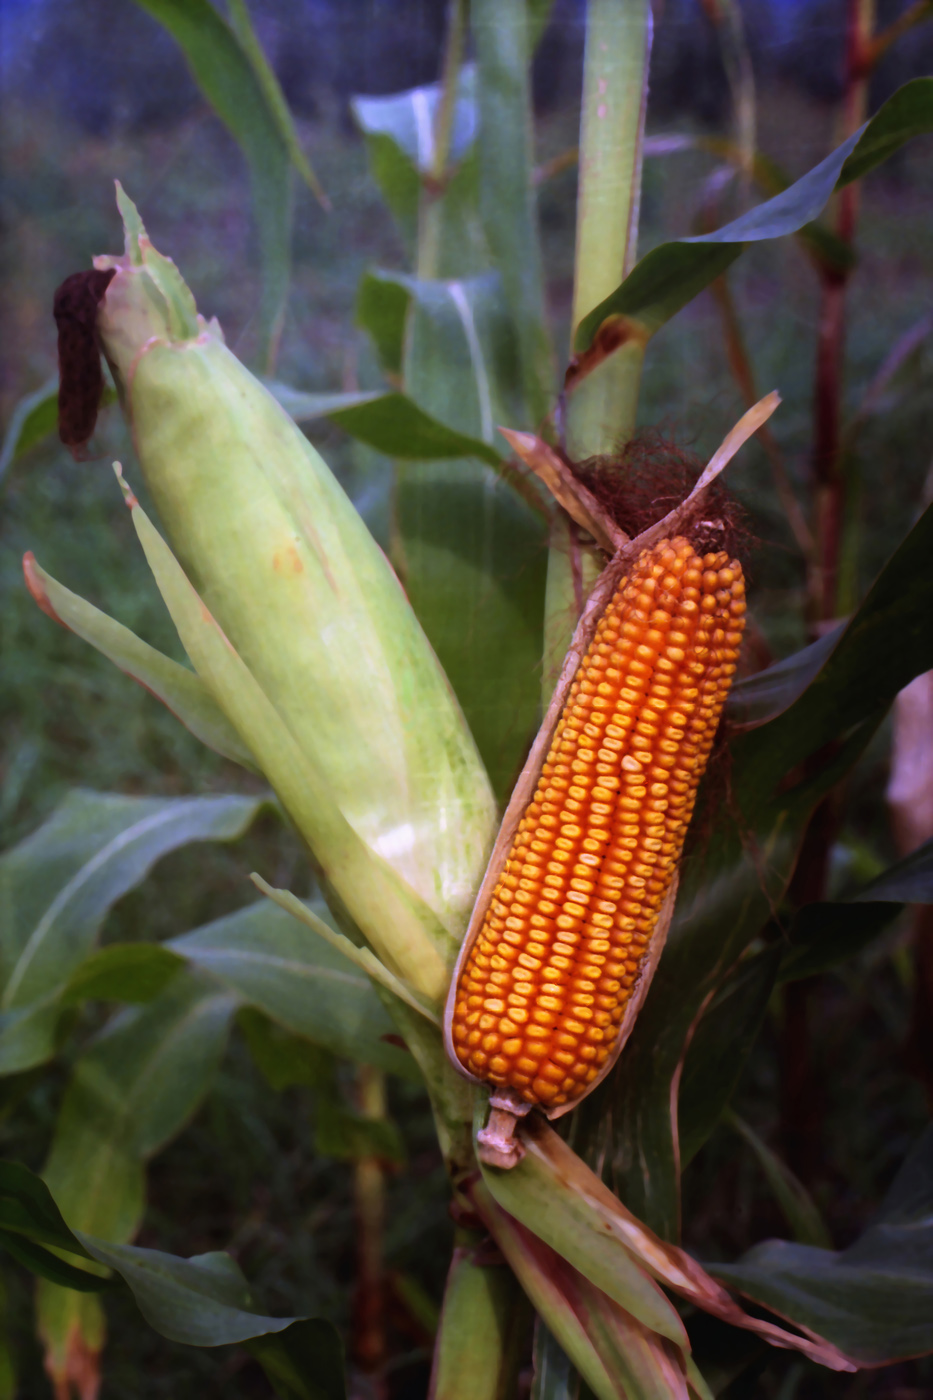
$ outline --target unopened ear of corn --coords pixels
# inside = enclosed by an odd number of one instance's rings
[[[549,1110],[560,1110],[582,1097],[614,1058],[621,1022],[649,953],[663,903],[677,870],[700,779],[705,769],[736,662],[744,623],[745,591],[741,566],[724,552],[699,555],[686,538],[675,537],[644,551],[617,589],[572,684],[534,794],[521,821],[476,939],[466,955],[451,1002],[450,1038],[462,1071]]]
[[[140,466],[175,555],[203,601],[297,741],[324,776],[340,809],[359,835],[401,875],[456,937],[460,937],[493,835],[494,805],[485,771],[451,689],[389,564],[325,463],[277,402],[226,347],[218,325],[204,322],[176,266],[152,247],[133,204],[117,190],[126,236],[125,256],[96,258],[98,269],[116,269],[98,313],[98,328],[132,431]]]

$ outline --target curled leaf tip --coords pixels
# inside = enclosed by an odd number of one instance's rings
[[[126,505],[131,510],[139,505],[138,500],[124,477],[122,465],[119,461],[114,461],[113,467],[118,483],[123,494]]]
[[[45,585],[43,573],[32,551],[27,551],[23,557],[23,570],[25,582],[30,595],[42,611],[54,621],[65,628],[66,625],[55,611],[51,603]]]

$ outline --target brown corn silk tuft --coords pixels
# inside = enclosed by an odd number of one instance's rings
[[[686,498],[700,476],[704,465],[699,456],[665,436],[659,428],[643,428],[616,453],[568,464],[575,475],[620,527],[633,539],[661,519]],[[727,550],[732,554],[742,554],[749,540],[745,514],[722,480],[717,478],[704,491],[702,501],[691,520],[682,520],[680,528],[700,552]]]
[[[679,535],[644,550],[614,593],[572,685],[534,794],[522,818],[481,928],[460,973],[451,1026],[455,1054],[467,1073],[497,1086],[513,1088],[525,1102],[554,1109],[582,1097],[611,1056],[625,1009],[642,968],[665,896],[676,872],[696,796],[736,665],[744,621],[746,588],[740,564],[723,551],[701,555],[687,539]]]

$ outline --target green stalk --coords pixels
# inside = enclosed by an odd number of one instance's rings
[[[514,1275],[486,1235],[460,1228],[455,1239],[455,1247],[447,1281],[432,1370],[429,1400],[502,1400],[514,1393],[523,1329],[527,1325],[528,1311]]]
[[[634,263],[636,255],[648,66],[652,28],[649,0],[590,0],[588,7],[581,128],[572,329],[621,282]],[[631,438],[635,425],[644,346],[638,341],[623,346],[577,384],[568,400],[566,422],[568,452],[576,460],[612,451]],[[581,598],[596,571],[593,557],[575,552],[568,524],[563,516],[557,523],[551,538],[545,611],[543,698],[547,704],[579,612]]]
[[[463,56],[467,17],[467,0],[449,0],[442,82],[442,94],[435,118],[433,157],[430,174],[422,179],[416,260],[416,274],[420,279],[431,280],[437,277],[440,261],[444,197],[451,136]]]
[[[358,1267],[354,1305],[353,1348],[357,1362],[368,1375],[375,1395],[385,1395],[385,1385],[382,1371],[385,1361],[385,1284],[383,1250],[386,1198],[384,1166],[379,1157],[361,1157],[354,1164],[354,1194],[357,1222],[357,1261]],[[364,1118],[377,1121],[386,1119],[386,1086],[384,1073],[373,1066],[361,1066],[357,1072],[357,1087],[360,1112]]]
[[[651,19],[648,0],[590,0],[587,21],[577,209],[577,226],[572,323],[574,332],[584,316],[616,288],[633,265],[636,255]],[[634,429],[643,354],[641,342],[622,347],[582,381],[569,398],[567,417],[568,450],[577,459],[611,450],[631,436]]]

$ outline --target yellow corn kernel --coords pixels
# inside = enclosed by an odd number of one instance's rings
[[[462,967],[453,1016],[452,1040],[462,1066],[474,1076],[513,1089],[527,1102],[555,1108],[582,1096],[610,1054],[679,861],[698,786],[711,749],[736,662],[744,617],[744,583],[740,564],[722,552],[699,556],[687,539],[677,536],[643,552],[607,607],[570,690],[532,801],[525,811],[480,933]],[[473,1037],[473,1006],[480,1004],[491,1021],[493,1004],[510,1014],[494,1063],[487,1059],[493,1036]],[[492,982],[489,954],[500,971]],[[528,1011],[516,1012],[514,991]]]

